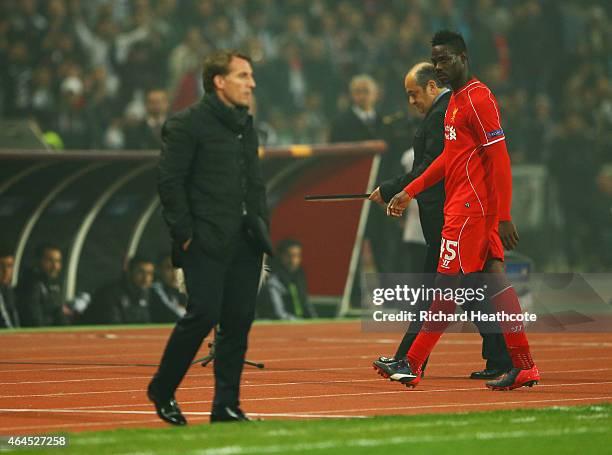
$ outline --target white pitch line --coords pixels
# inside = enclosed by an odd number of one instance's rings
[[[544,344],[533,342],[532,346],[551,346],[551,349],[542,348],[540,351],[545,352],[549,352],[561,350],[568,350],[563,347],[591,348],[606,348],[612,346],[612,343],[606,343],[588,342],[582,343],[578,342],[574,343],[569,342],[564,344],[563,342],[558,343],[552,342]],[[60,357],[42,357],[28,358],[27,361],[54,361],[88,359],[99,359],[103,358],[116,357],[118,354],[91,354],[86,356],[65,354]],[[250,356],[258,352],[287,351],[294,352],[302,350],[312,350],[313,346],[300,346],[282,347],[272,346],[268,347],[254,346],[249,349]],[[145,352],[122,354],[122,357],[141,357],[139,358],[153,357],[157,360],[159,354],[153,354],[149,350]],[[345,340],[337,346],[317,346],[316,350],[335,350],[339,349],[346,350],[346,345],[348,340]],[[440,345],[464,345],[481,344],[477,339],[473,342],[454,341],[440,341]],[[469,351],[447,352],[438,353],[437,356],[442,355],[458,355],[463,353],[468,354],[474,351]],[[297,340],[288,338],[285,344],[290,345]],[[363,344],[369,344],[370,340],[363,340]],[[261,361],[273,361],[278,359],[265,359]],[[23,361],[23,356],[14,361]],[[98,345],[93,348],[102,348],[102,346]],[[140,344],[137,346],[149,346],[144,344]],[[354,344],[355,340],[349,341]],[[108,349],[108,345],[103,349]],[[18,351],[19,347],[14,350]]]
[[[371,382],[382,383],[383,379],[379,378],[365,379],[339,380],[317,381],[309,381],[289,382],[254,384],[244,383],[240,386],[244,388],[267,387],[281,387],[290,386],[313,385],[343,384],[350,383],[364,383]],[[0,395],[0,399],[31,398],[54,397],[107,394],[130,393],[144,393],[142,388],[130,389],[99,391],[71,392],[64,392],[40,394],[14,395]],[[545,376],[553,374],[584,373],[589,372],[612,371],[612,368],[602,368],[600,369],[575,370],[545,371]],[[214,389],[213,385],[208,386],[181,387],[181,391],[194,390]],[[453,379],[468,379],[463,376],[445,376],[444,379],[452,378]],[[463,362],[455,365],[464,366]],[[463,390],[478,390],[476,389],[460,389]],[[607,382],[600,382],[601,384],[605,384]],[[451,389],[454,391],[460,390],[458,389]]]
[[[108,414],[147,415],[156,415],[155,411],[121,410],[104,410],[62,409],[50,409],[46,408],[40,409],[16,408],[0,408],[0,412],[15,413],[47,413],[56,414],[60,413],[79,414]],[[310,413],[306,414],[292,413],[249,413],[250,416],[257,417],[265,417],[314,418],[364,418],[367,416],[355,415],[336,415],[332,416],[324,414],[319,415]],[[190,416],[210,416],[210,412],[200,412],[192,411],[190,412],[183,412],[184,415]]]
[[[74,355],[67,353],[61,357],[37,357],[24,359],[21,357],[14,359],[3,359],[4,362],[13,360],[17,362],[32,361],[63,361],[87,359],[96,359],[113,357],[118,357],[118,353],[110,354]],[[257,355],[256,352],[283,352],[287,351],[291,353],[298,351],[312,351],[314,346],[290,346],[291,342],[286,343],[287,347],[253,347],[249,349],[249,355]],[[163,346],[160,345],[159,349],[151,350],[145,352],[131,353],[120,354],[122,358],[141,357],[153,357],[158,361]],[[332,346],[317,346],[316,351],[328,351],[339,350],[346,351],[349,340],[344,345]],[[111,349],[111,346],[106,347]]]
[[[0,385],[42,384],[65,383],[75,383],[93,381],[91,382],[112,381],[124,381],[131,380],[150,379],[150,376],[124,376],[122,377],[70,379],[61,380],[27,381],[5,382],[0,382]],[[334,372],[360,370],[371,368],[370,364],[367,365],[352,367],[333,368],[297,369],[290,370],[292,371],[271,369],[244,371],[243,377],[259,374],[280,374],[285,373],[289,374],[298,373],[321,372],[332,371]],[[567,358],[563,359],[543,359],[538,361],[538,364],[557,362],[562,362],[567,363]],[[607,360],[612,358],[612,357],[594,357],[592,358],[584,358],[576,359],[576,361]],[[189,373],[187,378],[206,377],[212,377],[214,373],[199,374]],[[457,363],[444,363],[445,367],[452,366],[467,366],[465,362]],[[572,370],[577,372],[588,371],[603,371],[606,369],[598,369],[594,370]]]
[[[241,384],[241,388],[264,387],[292,386],[297,385],[325,385],[337,383],[340,384],[360,382],[358,383],[369,382],[381,382],[382,378],[373,378],[371,379],[316,381],[290,382],[257,384],[251,384],[245,383]],[[44,394],[12,395],[0,395],[0,399],[7,398],[20,398],[43,397],[52,397],[97,394],[137,393],[145,393],[143,388],[137,389],[130,389],[102,391],[74,392],[64,392]],[[181,387],[181,391],[193,390],[214,389],[213,385],[209,386]]]
[[[153,355],[149,350],[146,353],[124,354],[122,358],[138,356],[141,361],[146,358],[150,358],[154,359],[150,366],[138,365],[90,365],[86,364],[73,367],[51,368],[45,368],[44,361],[63,361],[70,362],[71,360],[86,359],[90,360],[101,358],[116,357],[116,354],[93,355],[74,357],[70,357],[30,358],[25,360],[22,358],[14,361],[18,363],[35,362],[42,362],[38,368],[16,369],[13,368],[4,370],[0,369],[0,374],[4,373],[13,374],[17,372],[32,372],[63,371],[102,368],[154,368],[158,359],[158,354]],[[273,358],[257,359],[262,363],[287,362],[321,360],[334,360],[339,356],[299,357],[292,356],[285,358]],[[469,355],[475,353],[471,349],[466,351],[444,352],[435,352],[435,358],[442,358],[448,356],[454,357],[460,355]],[[364,359],[369,358],[374,359],[378,353],[371,354],[363,354],[348,356],[342,356],[343,359],[355,358]],[[561,347],[551,347],[534,350],[536,353],[541,352],[546,352],[565,351],[568,349]],[[255,349],[251,348],[249,351],[250,355],[258,350],[267,351],[275,349]],[[609,359],[612,357],[597,357],[596,359]],[[0,368],[4,366],[14,366],[0,363]],[[547,361],[554,361],[558,359],[548,359]],[[313,349],[311,347],[298,349]],[[589,346],[585,346],[585,349],[592,348]],[[204,352],[198,354],[200,357]],[[10,359],[3,361],[10,362]],[[288,348],[282,348],[284,351]]]
[[[477,403],[456,403],[450,404],[428,405],[413,406],[409,405],[401,407],[364,408],[356,409],[348,409],[328,411],[316,411],[322,413],[332,414],[335,412],[347,413],[354,412],[360,412],[383,411],[391,410],[422,409],[451,408],[464,407],[486,406],[489,407],[497,406],[514,405],[514,404],[525,405],[547,403],[561,403],[582,401],[603,400],[611,400],[612,396],[598,396],[600,397],[557,399],[537,400],[510,401],[485,403],[481,402]]]
[[[569,347],[612,347],[612,342],[587,341],[583,342],[557,341],[553,339],[549,339],[547,340],[538,340],[530,341],[530,345],[535,347],[546,346],[558,347],[562,346]],[[454,340],[447,338],[442,338],[438,345],[476,345],[480,346],[483,342],[477,336],[473,339],[467,340]],[[370,343],[379,344],[394,344],[398,343],[398,339],[377,339],[373,340],[364,339],[360,340],[351,340],[351,344],[359,343],[366,344]],[[348,340],[339,338],[308,338],[307,341],[331,343],[346,344]],[[473,335],[477,335],[476,331]]]
[[[256,398],[241,398],[241,402],[264,401],[271,401],[286,400],[284,401],[329,398],[339,398],[363,396],[400,394],[417,393],[441,393],[448,392],[471,391],[487,391],[483,385],[483,387],[445,389],[423,390],[422,389],[410,390],[401,389],[396,391],[370,392],[366,392],[339,394],[330,394],[314,395]],[[583,386],[605,384],[612,384],[612,380],[607,382],[597,383],[590,382],[584,383],[550,384],[540,384],[535,387],[545,387],[550,388]],[[201,401],[200,403],[207,403],[210,401]],[[478,405],[478,403],[470,405]]]
[[[285,400],[289,401],[294,400],[327,398],[338,398],[362,396],[382,395],[405,394],[409,393],[414,394],[439,393],[480,391],[486,391],[485,386],[479,387],[454,388],[444,389],[416,389],[407,391],[403,389],[387,391],[327,394],[274,397],[256,398],[243,398],[240,400],[244,402],[251,401],[270,401]],[[570,383],[562,384],[539,384],[537,388],[551,388],[596,385],[603,385],[612,384],[612,381],[598,382]],[[44,395],[40,396],[28,395],[5,397],[0,398],[29,398],[34,397],[57,396],[59,397],[72,394],[69,392],[55,395]],[[201,400],[196,401],[183,401],[182,404],[197,404],[210,403],[210,400]],[[101,393],[119,393],[122,391],[111,391],[107,392],[94,392],[94,394]],[[123,406],[144,406],[147,404],[127,404]],[[136,392],[144,393],[142,389]],[[72,408],[75,409],[85,409],[83,408]],[[99,405],[94,408],[99,408]]]

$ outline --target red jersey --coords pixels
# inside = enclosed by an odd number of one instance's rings
[[[445,142],[443,155],[445,160],[445,185],[446,199],[444,213],[450,216],[460,215],[467,216],[486,216],[498,214],[498,200],[490,154],[484,149],[489,145],[505,140],[496,99],[485,84],[476,79],[471,79],[464,87],[452,93],[444,119]]]

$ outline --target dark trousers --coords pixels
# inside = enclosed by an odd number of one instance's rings
[[[204,339],[218,323],[220,327],[216,337],[214,368],[215,386],[213,408],[219,406],[237,406],[239,402],[239,388],[249,333],[254,317],[256,299],[262,263],[262,253],[252,245],[252,240],[243,232],[233,255],[222,260],[209,257],[195,242],[191,244],[187,252],[181,254],[187,290],[189,297],[186,314],[177,323],[169,339],[161,360],[159,368],[153,379],[153,386],[161,394],[169,396],[174,394],[192,362]]]
[[[425,274],[424,285],[433,287],[434,281],[434,276],[437,272],[437,268],[440,254],[441,234],[444,222],[443,209],[442,205],[419,203],[419,215],[423,233],[427,243],[427,251],[423,270]],[[493,369],[509,369],[513,366],[506,348],[505,341],[502,334],[489,331],[479,331],[483,340],[482,351],[482,356],[486,361],[486,368]],[[422,322],[417,320],[411,323],[397,349],[394,358],[399,359],[404,359],[422,326]],[[432,302],[427,301],[419,301],[414,309],[418,312],[428,310]]]

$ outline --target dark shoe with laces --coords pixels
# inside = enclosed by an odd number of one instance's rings
[[[390,357],[381,356],[377,360],[373,362],[373,367],[376,372],[385,379],[389,379],[391,375],[395,373],[397,369],[402,367],[405,359],[398,360],[394,357]],[[425,377],[425,369],[427,365],[429,358],[429,356],[425,361],[421,368],[420,375],[421,379]]]
[[[210,418],[210,423],[229,422],[239,422],[252,421],[238,406],[220,406],[218,407],[214,407],[211,413]]]
[[[373,367],[376,372],[385,379],[389,379],[389,378],[401,364],[401,360],[396,360],[395,358],[391,358],[382,356],[373,362]]]
[[[382,376],[391,380],[399,382],[410,388],[414,388],[421,380],[421,371],[413,372],[408,361],[404,359],[392,362],[384,362],[389,358],[379,358],[379,360],[373,362],[374,369],[378,371]]]
[[[187,425],[187,422],[181,411],[179,406],[174,397],[165,398],[157,392],[152,384],[149,384],[147,391],[147,396],[149,399],[155,406],[157,414],[162,420],[172,425],[179,426]]]
[[[470,376],[471,379],[487,380],[496,379],[509,371],[508,369],[489,368],[485,368],[485,369],[477,371],[472,372]]]

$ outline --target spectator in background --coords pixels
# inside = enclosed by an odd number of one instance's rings
[[[31,89],[32,69],[30,60],[29,49],[24,41],[15,41],[8,46],[8,65],[3,71],[3,85],[2,89],[4,98],[4,110],[6,117],[11,118],[25,117],[28,113],[32,97]]]
[[[19,327],[19,318],[15,302],[15,298],[14,291],[12,287],[12,282],[14,267],[14,256],[12,251],[4,246],[0,246],[0,329],[5,328],[14,328]]]
[[[540,95],[536,97],[533,107],[534,112],[528,117],[532,120],[525,125],[525,132],[526,150],[528,153],[527,162],[534,164],[545,164],[552,158],[552,143],[557,127],[555,122],[552,116],[550,99],[544,95]]]
[[[114,121],[118,115],[117,103],[115,99],[117,88],[117,77],[109,77],[107,71],[102,67],[90,70],[83,80],[86,116],[85,121],[89,124],[88,129],[90,132],[89,142],[91,147],[98,148],[105,148],[107,145],[106,136]]]
[[[337,117],[332,123],[330,133],[330,142],[340,142],[363,141],[377,139],[384,139],[384,127],[382,117],[376,110],[376,104],[378,100],[378,87],[373,78],[365,74],[361,74],[352,78],[349,86],[351,101],[351,107]],[[389,238],[385,233],[389,225],[385,211],[375,207],[369,213],[366,231],[366,245],[364,250],[381,251],[387,251],[383,244]],[[359,298],[359,291],[360,285],[359,280],[362,276],[360,263],[351,293],[351,300],[355,303]],[[379,259],[376,265],[379,271],[384,267]],[[387,163],[383,162],[382,168],[387,168]]]
[[[55,96],[55,92],[52,86],[53,79],[50,67],[42,66],[36,69],[33,76],[32,93],[32,102],[31,106],[34,116],[38,122],[42,130],[47,130],[53,122],[57,102]]]
[[[265,88],[266,93],[265,97],[271,105],[281,106],[285,113],[289,113],[293,114],[303,108],[307,91],[307,86],[304,61],[302,57],[300,46],[291,38],[284,41],[281,52],[278,58],[272,60],[260,70],[262,77],[262,84]]]
[[[84,312],[82,322],[89,324],[122,324],[147,323],[151,321],[150,310],[150,290],[153,280],[155,267],[152,261],[142,256],[135,256],[129,260],[127,270],[119,280],[103,286],[95,292],[91,304]]]
[[[73,314],[64,301],[60,281],[60,276],[62,269],[62,252],[57,245],[50,243],[44,243],[36,248],[34,266],[26,272],[20,280],[17,289],[17,305],[21,326],[28,327],[53,326],[66,325]]]
[[[146,96],[146,114],[145,118],[133,124],[129,124],[125,129],[125,148],[134,150],[139,149],[159,149],[161,145],[161,128],[167,117],[169,106],[169,101],[166,91],[161,89],[151,89]]]
[[[199,69],[203,55],[227,40],[248,48],[254,60],[261,106],[257,122],[270,124],[276,132],[266,145],[286,145],[294,141],[293,125],[303,126],[301,111],[308,111],[308,123],[326,137],[326,126],[349,101],[338,85],[345,84],[354,73],[370,73],[384,88],[379,94],[378,111],[406,113],[402,84],[397,83],[404,75],[406,62],[429,54],[428,35],[442,23],[464,32],[473,51],[474,65],[487,84],[495,89],[513,139],[508,144],[514,165],[523,162],[547,165],[553,131],[569,103],[587,125],[595,125],[596,146],[599,161],[609,161],[612,118],[610,90],[610,9],[604,0],[576,1],[534,0],[392,1],[388,2],[247,0],[93,0],[0,0],[0,113],[3,118],[37,118],[43,130],[53,135],[58,118],[66,125],[72,123],[61,100],[61,84],[68,77],[78,77],[83,83],[84,107],[91,119],[77,109],[72,117],[86,119],[91,126],[76,144],[67,139],[65,148],[125,148],[123,132],[128,115],[144,116],[145,91],[157,86],[167,88],[173,112],[183,109],[201,97]],[[108,93],[90,87],[89,80],[101,74],[99,68],[104,68]],[[114,115],[109,120],[106,100],[112,102]],[[383,154],[382,173],[389,154]],[[549,106],[538,101],[544,97],[550,101]],[[536,258],[541,265],[547,258]]]
[[[26,41],[29,47],[35,49],[36,45],[41,38],[47,27],[47,21],[43,15],[38,10],[38,4],[37,0],[21,0],[16,2],[16,10],[10,17],[11,26],[13,33]]]
[[[172,101],[172,111],[177,111],[193,103],[197,98],[197,82],[194,87],[189,81],[194,78],[201,64],[203,57],[210,49],[208,44],[204,39],[198,27],[190,27],[185,34],[182,42],[172,50],[169,56],[169,73],[168,92]]]
[[[367,75],[363,74],[355,76],[351,79],[349,87],[351,102],[351,107],[341,114],[332,122],[329,141],[336,142],[361,141],[376,139],[380,139],[382,134],[382,121],[381,117],[376,110],[376,103],[378,99],[378,87],[374,79]]]
[[[306,80],[308,84],[308,92],[306,100],[306,106],[310,111],[309,100],[313,95],[320,99],[320,106],[327,116],[332,116],[335,112],[336,97],[341,88],[341,84],[336,69],[333,64],[327,53],[324,40],[319,37],[314,37],[309,39],[305,52],[304,67],[304,72]]]
[[[277,246],[277,259],[273,262],[270,273],[258,298],[257,312],[258,318],[287,320],[305,318],[317,318],[317,313],[308,298],[307,282],[305,273],[302,267],[302,246],[298,241],[291,239],[283,239]]]
[[[172,262],[171,255],[163,255],[156,265],[157,279],[152,285],[150,299],[150,312],[151,322],[159,323],[168,322],[175,322],[186,313],[187,296],[179,291],[179,285]]]
[[[118,29],[116,25],[106,11],[100,10],[100,14],[96,19],[94,30],[92,31],[85,20],[80,15],[80,11],[77,7],[73,12],[76,16],[75,18],[74,29],[87,58],[87,64],[91,67],[103,67],[111,74],[113,69],[112,55],[111,51]]]
[[[54,131],[58,133],[67,149],[88,149],[92,143],[94,128],[93,122],[87,109],[83,83],[79,77],[75,76],[69,76],[61,82],[61,98],[56,119],[56,124]]]
[[[571,271],[579,267],[588,271],[596,269],[602,260],[601,248],[603,244],[603,231],[598,228],[604,226],[610,214],[603,205],[603,197],[597,186],[597,177],[601,170],[597,159],[594,140],[590,130],[583,117],[576,111],[571,110],[565,113],[561,127],[551,147],[554,151],[548,164],[553,180],[556,184],[563,218],[563,244],[567,261]]]

